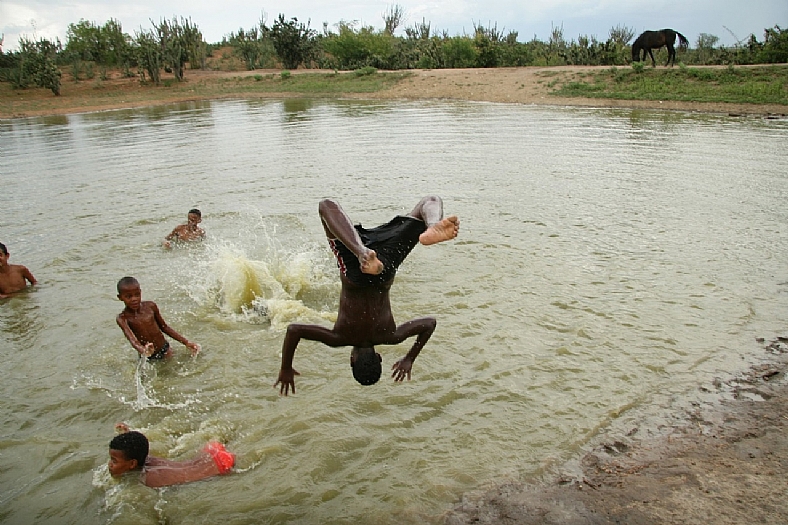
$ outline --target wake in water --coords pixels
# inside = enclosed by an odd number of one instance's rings
[[[217,309],[220,314],[233,320],[253,323],[268,322],[273,328],[281,329],[294,320],[321,319],[331,321],[335,320],[334,301],[337,296],[338,286],[327,250],[315,246],[286,249],[263,227],[262,243],[259,235],[247,235],[238,241],[210,238],[204,241],[204,249],[198,254],[192,252],[187,255],[195,258],[194,264],[179,267],[179,271],[188,273],[177,278],[177,284],[200,305]]]

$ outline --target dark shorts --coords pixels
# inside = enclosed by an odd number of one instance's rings
[[[164,346],[160,349],[156,351],[150,356],[149,355],[148,360],[159,360],[164,359],[165,356],[170,347],[170,346],[169,342],[166,342]]]
[[[366,229],[359,225],[355,226],[364,246],[375,251],[378,258],[384,265],[384,271],[378,275],[371,275],[362,273],[358,259],[343,243],[336,239],[329,240],[329,244],[337,259],[337,263],[341,273],[347,277],[351,282],[360,286],[372,286],[384,284],[393,279],[398,268],[419,241],[419,237],[426,229],[425,222],[410,216],[397,216],[388,223],[372,229]]]

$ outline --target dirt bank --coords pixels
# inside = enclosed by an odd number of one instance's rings
[[[610,66],[560,66],[555,67],[500,68],[486,69],[415,70],[414,75],[388,90],[374,94],[370,98],[395,99],[435,99],[466,100],[526,104],[574,106],[644,108],[743,115],[788,114],[788,106],[776,105],[731,104],[672,101],[649,101],[573,98],[558,97],[550,94],[552,80],[582,78],[590,71],[608,70]]]
[[[621,435],[605,434],[594,447],[575,462],[566,464],[540,482],[527,485],[514,481],[505,482],[465,495],[444,521],[449,525],[489,524],[546,525],[586,525],[617,524],[664,525],[668,524],[699,525],[788,524],[788,380],[788,337],[763,343],[769,363],[755,366],[739,377],[718,382],[710,388],[703,388],[708,401],[675,412],[672,423],[661,428],[632,428]]]
[[[413,70],[410,75],[393,87],[374,93],[329,95],[335,97],[398,100],[443,99],[543,105],[645,108],[743,115],[788,115],[788,106],[776,105],[730,104],[668,101],[627,101],[603,99],[563,98],[551,94],[551,83],[557,80],[572,80],[591,71],[610,68],[586,66],[473,69]],[[229,79],[258,75],[279,75],[279,70],[231,71],[187,70],[184,82],[172,84],[172,78],[166,75],[163,82],[170,82],[170,87],[141,86],[137,78],[126,78],[114,71],[104,80],[94,79],[75,82],[68,73],[64,73],[60,96],[56,97],[46,89],[13,90],[7,83],[0,83],[0,118],[54,115],[165,104],[186,101],[222,98],[277,98],[303,96],[291,93],[235,92]],[[297,70],[290,73],[294,75],[317,72],[314,70]]]

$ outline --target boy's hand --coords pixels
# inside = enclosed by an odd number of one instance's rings
[[[392,375],[395,381],[403,381],[406,376],[409,381],[411,378],[411,370],[413,361],[405,357],[398,361],[393,364],[392,369],[393,370]]]
[[[148,357],[149,357],[155,353],[155,348],[153,344],[154,343],[146,343],[144,346],[144,350],[142,354],[143,356]]]
[[[300,373],[294,369],[291,368],[286,370],[281,368],[280,370],[277,382],[273,385],[275,389],[277,385],[280,385],[280,395],[288,396],[288,390],[292,388],[292,393],[295,394],[294,375],[300,375]]]
[[[197,355],[201,350],[201,346],[198,344],[193,342],[189,342],[184,346],[186,346],[191,349],[191,354],[193,357]]]

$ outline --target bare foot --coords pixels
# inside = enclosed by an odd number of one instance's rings
[[[369,250],[359,258],[361,271],[366,274],[377,275],[383,272],[384,268],[382,262],[378,259],[375,250]]]
[[[130,431],[130,430],[129,426],[125,423],[124,422],[120,422],[115,424],[115,431],[118,433],[125,433]]]
[[[428,227],[427,230],[420,235],[419,240],[422,245],[430,245],[453,239],[458,235],[459,227],[459,220],[457,216],[450,216]]]

